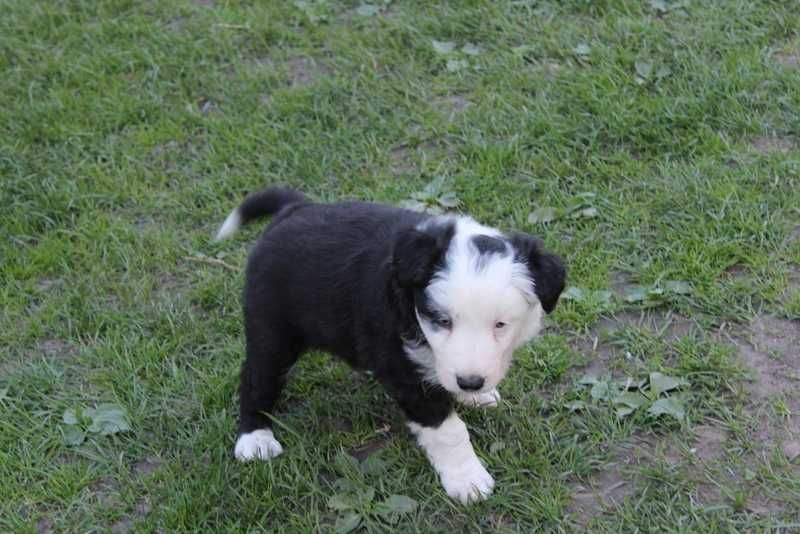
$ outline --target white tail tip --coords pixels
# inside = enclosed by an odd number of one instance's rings
[[[227,238],[234,234],[240,227],[242,222],[238,208],[232,211],[225,220],[216,235],[215,240],[222,240]]]

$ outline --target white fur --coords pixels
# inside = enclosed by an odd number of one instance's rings
[[[414,423],[409,423],[410,430],[416,435],[418,444],[425,452],[431,464],[437,472],[447,494],[465,504],[470,502],[484,499],[491,494],[494,486],[494,480],[480,462],[472,447],[466,425],[454,412],[437,428],[424,427]]]
[[[234,454],[237,459],[241,461],[249,461],[254,459],[265,460],[278,456],[283,452],[282,446],[274,437],[272,430],[268,429],[261,429],[248,433],[242,434],[238,439],[235,446]]]
[[[426,378],[453,393],[461,393],[456,376],[478,375],[484,378],[484,385],[478,393],[486,393],[496,388],[508,370],[514,350],[534,337],[540,329],[543,310],[534,292],[534,287],[527,266],[517,261],[509,242],[506,254],[481,255],[471,240],[473,236],[484,235],[502,238],[500,231],[481,225],[467,216],[455,219],[456,229],[447,252],[443,270],[437,273],[426,289],[427,297],[452,320],[452,326],[448,329],[437,328],[418,313],[417,318],[429,347],[406,344],[406,353],[426,370]],[[506,323],[501,329],[494,326],[499,322]]]
[[[242,221],[240,212],[239,212],[238,208],[232,211],[225,220],[216,235],[215,240],[223,240],[233,235],[241,227]]]
[[[415,341],[406,341],[404,347],[405,352],[409,359],[418,364],[423,371],[423,380],[431,384],[439,384],[439,380],[437,377],[435,363],[435,357],[429,345]]]
[[[497,407],[502,398],[496,388],[484,393],[469,393],[463,392],[456,395],[457,400],[461,403],[469,406],[484,407]]]

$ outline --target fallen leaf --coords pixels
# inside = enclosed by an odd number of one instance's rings
[[[66,409],[63,414],[62,419],[63,422],[68,425],[76,425],[79,423],[79,419],[77,413],[75,409]]]
[[[357,14],[367,17],[374,16],[380,12],[380,7],[375,5],[367,4],[361,4],[356,10]]]
[[[547,206],[548,207],[540,207],[534,210],[528,217],[528,222],[532,224],[541,223],[548,223],[553,221],[558,218],[559,214],[556,208]]]
[[[353,531],[361,524],[362,518],[357,512],[349,512],[345,515],[338,518],[337,519],[334,527],[337,533],[345,534]]]
[[[574,401],[566,404],[565,407],[571,411],[571,412],[582,411],[580,410],[585,410],[587,406],[585,402],[581,401]]]
[[[675,378],[658,372],[654,372],[649,374],[649,384],[651,393],[653,398],[657,398],[662,393],[667,392],[680,387],[689,385],[689,382],[681,378]]]
[[[363,489],[358,492],[358,499],[362,505],[366,505],[370,504],[374,500],[375,494],[375,489],[371,487],[366,487],[368,488]]]
[[[620,404],[635,409],[644,405],[647,401],[646,397],[638,392],[630,391],[626,391],[614,397],[613,402],[616,404]]]
[[[794,440],[796,441],[788,441],[784,443],[782,447],[784,454],[789,462],[793,462],[800,457],[800,441]]]
[[[103,404],[94,409],[88,409],[84,411],[84,414],[92,419],[92,424],[86,429],[90,432],[105,435],[128,431],[131,429],[126,412],[122,407],[114,404]]]
[[[589,208],[584,208],[576,211],[571,214],[571,218],[593,218],[598,216],[598,210],[594,207],[587,207]]]
[[[580,43],[574,47],[572,51],[575,55],[582,56],[586,56],[590,54],[591,50],[590,46],[586,43]]]
[[[596,377],[589,375],[584,375],[578,382],[579,385],[593,385],[598,383],[599,379]]]
[[[401,207],[415,211],[421,212],[425,212],[427,208],[427,204],[423,202],[416,200],[411,199],[409,200],[405,200],[400,203]]]
[[[647,289],[641,286],[630,286],[626,291],[624,295],[623,300],[628,303],[633,303],[640,302],[644,301],[647,296]]]
[[[390,495],[386,500],[379,505],[379,513],[384,514],[391,513],[404,515],[415,511],[418,505],[417,501],[405,495]]]
[[[334,465],[339,473],[346,476],[350,473],[359,473],[360,471],[358,461],[352,456],[341,450],[334,460]]]
[[[468,55],[475,56],[482,54],[482,49],[478,46],[472,43],[467,43],[461,48],[462,52]]]
[[[636,72],[642,79],[647,80],[650,76],[653,67],[652,63],[647,61],[641,60],[637,60],[635,63],[635,68]]]
[[[692,288],[688,281],[667,281],[664,285],[664,289],[670,293],[679,294],[683,295],[692,293]]]
[[[621,406],[623,407],[617,407],[616,410],[616,415],[620,418],[626,417],[627,416],[631,414],[635,411],[635,408],[626,406]]]
[[[436,200],[438,204],[445,208],[450,209],[456,208],[460,205],[460,201],[457,196],[454,192],[446,192],[438,197]]]
[[[333,510],[342,511],[347,510],[353,508],[354,504],[352,501],[350,496],[346,494],[335,494],[328,498],[327,502],[328,508]]]
[[[449,72],[457,72],[466,68],[469,66],[469,62],[467,60],[459,59],[451,59],[446,62],[446,67]]]
[[[681,401],[673,397],[659,399],[648,409],[648,413],[656,416],[665,415],[669,415],[678,420],[681,421],[685,418],[685,409]]]
[[[84,431],[80,427],[71,425],[63,428],[64,442],[68,445],[74,446],[82,444],[84,442],[86,435]]]
[[[611,302],[613,295],[611,291],[605,290],[599,290],[593,292],[592,296],[593,300],[597,301],[603,304],[608,304]]]
[[[387,469],[387,464],[376,454],[371,455],[362,462],[360,466],[363,473],[368,476],[376,476],[385,473]]]
[[[650,4],[653,9],[660,14],[667,13],[668,9],[666,2],[663,0],[650,0]]]
[[[585,300],[585,295],[584,290],[579,287],[575,286],[571,286],[564,291],[561,295],[561,299],[581,301]]]
[[[455,48],[455,42],[433,40],[432,44],[435,51],[440,54],[448,54],[452,52]]]
[[[608,382],[604,381],[599,381],[593,385],[590,393],[592,398],[596,400],[609,400],[612,395],[612,391],[610,386]]]
[[[515,55],[523,57],[536,51],[536,47],[532,45],[521,45],[511,49]]]
[[[490,449],[490,454],[495,454],[500,451],[506,448],[506,446],[505,442],[501,441],[496,441],[491,444]]]

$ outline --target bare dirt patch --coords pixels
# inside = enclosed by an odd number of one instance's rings
[[[739,279],[746,278],[749,274],[749,270],[746,266],[739,264],[735,264],[723,270],[723,277],[730,279]]]
[[[394,176],[407,175],[419,173],[427,161],[436,159],[453,157],[457,152],[454,146],[442,144],[431,140],[412,146],[408,144],[403,144],[396,146],[389,151],[389,169]]]
[[[725,454],[725,444],[729,438],[729,434],[726,430],[712,426],[705,425],[694,428],[695,439],[692,447],[689,451],[693,456],[704,462],[708,462],[715,461],[720,458]]]
[[[779,514],[784,511],[784,504],[771,499],[765,495],[755,486],[745,481],[743,473],[729,467],[721,472],[710,475],[701,482],[697,483],[695,491],[695,499],[704,506],[714,507],[723,506],[734,507],[734,493],[744,493],[743,505],[746,510],[757,515],[766,516]]]
[[[71,357],[77,354],[78,350],[72,343],[66,340],[55,338],[40,340],[36,346],[37,352],[48,358],[63,359]]]
[[[63,279],[57,278],[39,277],[36,282],[36,289],[41,292],[47,292],[61,285]]]
[[[357,446],[348,452],[348,453],[359,461],[362,461],[384,448],[388,444],[390,436],[389,435],[385,435],[370,440]]]
[[[468,99],[460,95],[447,95],[449,96],[440,97],[433,100],[433,107],[439,112],[448,116],[450,120],[454,120],[455,116],[465,111],[469,107],[473,105]]]
[[[637,285],[632,275],[625,272],[617,271],[619,272],[612,272],[609,277],[609,286],[616,296],[622,299],[628,290],[633,286]]]
[[[800,39],[796,39],[788,43],[780,50],[777,51],[772,54],[772,60],[774,61],[783,67],[788,68],[795,68],[800,67]]]
[[[800,322],[766,315],[758,315],[750,324],[745,335],[750,338],[745,341],[733,338],[731,340],[737,348],[743,363],[753,370],[753,381],[747,386],[750,393],[757,399],[764,399],[780,395],[795,397],[800,384]]]
[[[43,517],[37,521],[36,526],[36,530],[38,534],[49,534],[54,532],[54,523],[52,519],[48,517]]]
[[[295,88],[304,87],[312,84],[324,77],[329,76],[332,72],[330,68],[316,59],[309,57],[296,57],[289,60],[287,64],[288,75],[291,87]]]
[[[137,462],[133,466],[133,471],[137,476],[142,477],[148,476],[157,471],[163,464],[162,460],[154,456],[149,456]]]
[[[795,142],[791,137],[771,136],[758,136],[750,139],[750,145],[758,152],[763,155],[766,155],[774,153],[786,154],[795,148]]]
[[[790,231],[788,235],[786,240],[788,244],[792,244],[796,242],[800,241],[800,225],[797,225]]]
[[[215,101],[205,96],[201,96],[196,99],[196,105],[201,114],[206,115],[220,110],[219,104]]]
[[[603,318],[597,321],[587,336],[578,341],[579,352],[589,359],[589,364],[579,369],[579,373],[600,376],[609,373],[612,369],[614,357],[617,350],[609,340],[624,329],[633,328],[643,330],[664,341],[670,343],[690,334],[699,328],[694,320],[669,311],[642,310],[644,311],[625,311],[617,313],[612,317]]]
[[[591,520],[608,510],[612,510],[617,507],[628,497],[634,495],[636,488],[635,480],[624,477],[623,472],[625,467],[635,462],[636,437],[631,442],[622,444],[615,450],[614,458],[599,471],[585,482],[573,485],[572,501],[566,510],[571,514],[575,514],[575,522],[584,529]]]
[[[636,328],[647,331],[660,338],[670,342],[690,334],[699,326],[691,319],[670,311],[642,310],[643,311],[623,312],[617,313],[612,320],[603,318],[598,324],[596,329],[606,334],[611,334],[623,328]]]
[[[170,273],[163,273],[158,276],[157,281],[153,288],[153,298],[157,301],[176,302],[188,297],[190,287],[190,283],[186,278]]]
[[[575,485],[572,502],[567,508],[568,512],[576,515],[575,522],[585,528],[591,520],[607,510],[614,509],[628,497],[634,494],[634,486],[633,481],[626,480],[622,477],[614,464],[610,464],[584,485]]]
[[[127,534],[133,531],[134,527],[134,521],[128,517],[123,517],[112,525],[110,529],[111,534]]]
[[[396,147],[390,150],[389,154],[390,168],[392,173],[396,175],[404,175],[411,174],[417,169],[413,162],[413,158],[411,149],[403,144],[402,146]]]

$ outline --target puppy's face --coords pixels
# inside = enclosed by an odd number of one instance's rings
[[[426,380],[437,383],[452,393],[485,392],[496,387],[508,370],[514,350],[535,336],[539,331],[543,314],[552,311],[564,286],[565,272],[559,258],[542,252],[539,242],[529,236],[517,234],[509,238],[494,229],[483,226],[468,218],[434,219],[415,231],[413,246],[396,247],[395,268],[416,265],[415,276],[404,277],[402,272],[397,279],[413,288],[415,315],[427,343],[427,350],[411,349],[408,354],[426,370]],[[397,259],[405,253],[406,259]]]

